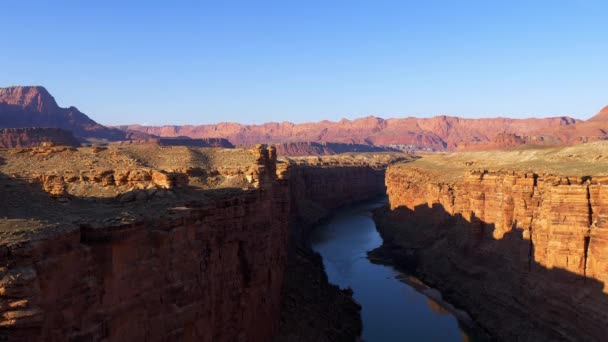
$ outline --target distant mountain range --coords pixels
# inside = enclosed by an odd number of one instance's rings
[[[556,145],[571,144],[608,139],[608,106],[587,121],[566,117],[520,119],[500,118],[469,119],[447,116],[438,116],[430,118],[420,118],[384,119],[372,116],[353,120],[327,121],[297,124],[287,122],[256,125],[246,125],[235,123],[221,123],[208,125],[158,126],[131,125],[110,127],[99,124],[74,107],[60,108],[46,89],[38,86],[0,88],[0,128],[52,127],[70,131],[82,142],[153,141],[159,137],[205,139],[213,138],[226,139],[230,142],[207,140],[217,147],[231,143],[235,145],[278,144],[284,154],[328,154],[337,151],[345,152],[352,148],[361,151],[363,146],[372,146],[380,150],[398,149],[411,151],[420,150],[445,151],[512,147],[525,144],[540,145]],[[166,139],[184,145],[184,140]],[[205,140],[199,140],[198,144],[205,144]],[[332,146],[326,143],[341,143]]]
[[[425,118],[384,119],[372,116],[353,120],[344,119],[337,122],[324,121],[313,123],[296,124],[288,122],[253,125],[244,125],[236,123],[222,123],[210,125],[160,126],[151,126],[131,125],[118,127],[124,130],[135,131],[162,136],[223,137],[235,144],[271,143],[278,144],[304,141],[322,143],[331,142],[380,146],[388,146],[405,150],[433,150],[437,151],[465,149],[469,146],[479,150],[485,143],[490,147],[500,147],[500,139],[506,134],[513,134],[521,137],[521,144],[530,143],[538,143],[542,145],[569,144],[608,139],[608,109],[605,109],[587,122],[566,117],[518,119],[502,118],[466,119],[457,117],[441,116]]]

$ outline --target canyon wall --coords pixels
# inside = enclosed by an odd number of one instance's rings
[[[384,246],[370,254],[378,259],[387,258],[401,267],[414,272],[431,285],[438,288],[453,303],[465,309],[491,334],[501,340],[604,340],[608,318],[608,176],[567,176],[518,171],[502,171],[470,170],[461,177],[450,174],[450,167],[438,168],[423,164],[419,167],[414,164],[390,166],[385,177],[391,208],[376,214],[379,229],[385,240]]]
[[[228,148],[232,148],[236,147],[226,139],[220,138],[200,138],[196,139],[188,138],[179,137],[175,138],[152,138],[136,140],[130,140],[120,141],[111,143],[117,145],[146,144],[162,146],[175,146],[198,147],[205,147]],[[133,136],[129,135],[130,139]]]
[[[294,205],[295,215],[304,222],[311,223],[318,220],[319,215],[315,215],[315,211],[319,212],[321,216],[325,216],[327,211],[382,195],[385,189],[384,184],[384,170],[372,168],[368,166],[364,167],[354,166],[332,167],[301,166],[293,168],[290,174],[290,194]]]
[[[391,164],[413,160],[412,156],[400,153],[370,153],[368,154],[359,154],[319,157],[288,158],[289,168],[289,183],[292,206],[292,215],[307,227],[311,227],[325,217],[331,210],[383,195],[387,192],[384,182],[386,168]]]
[[[119,205],[103,200],[70,198],[68,203],[58,202],[33,185],[19,183],[19,179],[2,175],[3,200],[16,201],[8,187],[27,192],[28,200],[40,201],[41,206],[63,211],[64,220],[59,222],[37,210],[35,201],[26,208],[6,202],[0,206],[3,218],[0,224],[0,339],[10,341],[63,341],[67,340],[156,341],[188,340],[193,341],[268,341],[277,333],[279,327],[281,298],[286,264],[289,209],[286,179],[277,179],[275,171],[276,154],[260,148],[255,182],[258,187],[249,190],[233,189],[201,190],[172,188],[173,198],[157,198],[148,202]],[[103,218],[89,219],[86,209],[88,204],[92,213],[102,213]],[[124,216],[137,211],[142,214],[126,221]],[[193,192],[199,200],[187,196],[188,191]],[[117,208],[104,215],[106,208]]]
[[[361,334],[362,326],[360,315],[360,305],[353,301],[351,290],[341,290],[336,286],[329,283],[323,267],[321,256],[311,250],[308,244],[309,234],[316,226],[331,215],[333,209],[380,196],[385,193],[384,173],[387,166],[397,161],[409,160],[412,158],[400,153],[394,154],[372,154],[298,158],[284,158],[278,165],[278,171],[284,170],[288,173],[291,203],[292,220],[290,234],[290,245],[280,332],[275,341],[356,341]]]
[[[352,293],[329,284],[319,257],[307,247],[303,234],[337,207],[373,197],[384,192],[383,174],[386,166],[392,162],[409,158],[403,154],[354,155],[277,160],[276,149],[259,146],[252,150],[169,147],[136,144],[123,146],[69,148],[57,146],[0,150],[0,294],[0,339],[9,341],[126,340],[261,341],[355,340],[361,333],[360,306],[352,300]]]
[[[80,144],[78,140],[68,131],[57,128],[7,128],[3,129],[0,129],[0,148],[15,148],[35,146],[40,146],[44,144],[53,144],[69,146],[79,146]]]
[[[333,143],[327,142],[322,143],[314,142],[286,142],[288,143],[275,144],[278,156],[310,156],[331,155],[344,153],[363,152],[399,152],[399,150],[393,149],[386,147],[375,146],[367,144]]]

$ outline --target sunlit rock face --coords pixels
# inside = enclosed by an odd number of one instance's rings
[[[608,176],[563,176],[515,171],[467,171],[463,177],[454,177],[439,169],[401,165],[389,167],[385,178],[391,209],[378,215],[379,227],[387,242],[382,250],[400,264],[419,273],[425,280],[439,288],[454,303],[468,310],[478,322],[497,338],[508,340],[564,339],[569,340],[603,340],[605,333],[605,324],[608,320],[608,206]]]

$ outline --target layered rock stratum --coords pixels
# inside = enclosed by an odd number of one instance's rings
[[[68,146],[79,146],[80,142],[76,139],[70,131],[57,128],[35,128],[8,128],[0,129],[0,148],[15,148],[41,146],[47,144],[54,144]]]
[[[325,217],[334,206],[368,198],[384,191],[382,172],[388,164],[403,159],[403,154],[351,155],[326,157],[277,159],[276,149],[259,146],[250,150],[159,146],[154,143],[87,147],[45,146],[0,150],[0,292],[0,338],[7,341],[122,340],[266,341],[323,340],[355,340],[361,333],[360,309],[348,293],[328,283],[319,258],[307,248],[296,232],[308,229],[313,222],[303,222],[301,216],[308,207],[316,208],[316,221]],[[332,202],[320,202],[325,191],[334,189]]]
[[[236,147],[226,139],[220,138],[200,138],[194,139],[185,137],[171,138],[165,138],[155,137],[145,139],[131,140],[114,142],[113,144],[122,145],[147,145],[170,146],[202,147],[232,148]]]
[[[297,124],[287,122],[256,125],[246,125],[235,123],[222,123],[210,125],[161,126],[157,127],[136,125],[121,126],[121,128],[160,136],[219,137],[227,138],[234,144],[251,144],[258,143],[281,144],[293,142],[327,143],[332,142],[390,147],[408,151],[423,150],[446,151],[473,145],[473,149],[480,149],[480,144],[491,143],[482,149],[509,147],[501,145],[499,140],[501,134],[512,134],[525,137],[518,145],[527,143],[554,144],[566,145],[577,143],[608,139],[606,120],[590,120],[586,122],[567,117],[516,119],[503,118],[469,119],[447,116],[438,116],[430,118],[420,118],[384,119],[371,116],[354,120],[343,119],[337,122],[326,121]]]
[[[385,240],[384,246],[371,254],[378,260],[387,259],[412,272],[442,291],[451,302],[465,309],[497,339],[536,341],[543,340],[600,341],[604,339],[608,320],[608,261],[606,257],[608,248],[608,154],[608,142],[600,142],[572,147],[502,152],[483,152],[428,156],[409,164],[389,166],[385,180],[391,208],[377,213],[378,227]]]
[[[330,142],[316,143],[318,142],[289,142],[287,143],[275,144],[278,156],[315,156],[332,155],[345,153],[370,152],[397,152],[401,150],[394,148],[377,146],[366,144],[334,143]]]
[[[282,288],[286,263],[289,206],[286,183],[276,176],[276,154],[262,147],[254,150],[211,150],[137,146],[123,147],[72,149],[58,146],[0,151],[1,191],[3,200],[0,204],[0,335],[8,341],[130,340],[265,341],[278,331]]]

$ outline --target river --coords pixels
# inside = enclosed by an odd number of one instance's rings
[[[311,237],[311,247],[322,255],[325,268],[330,282],[343,288],[350,287],[354,292],[354,299],[362,305],[363,337],[364,342],[409,341],[459,341],[468,340],[467,334],[460,329],[457,319],[439,304],[398,279],[404,275],[391,267],[371,263],[367,258],[367,252],[381,245],[383,241],[376,228],[370,211],[385,204],[385,200],[377,200],[341,210],[328,222],[315,230]]]

